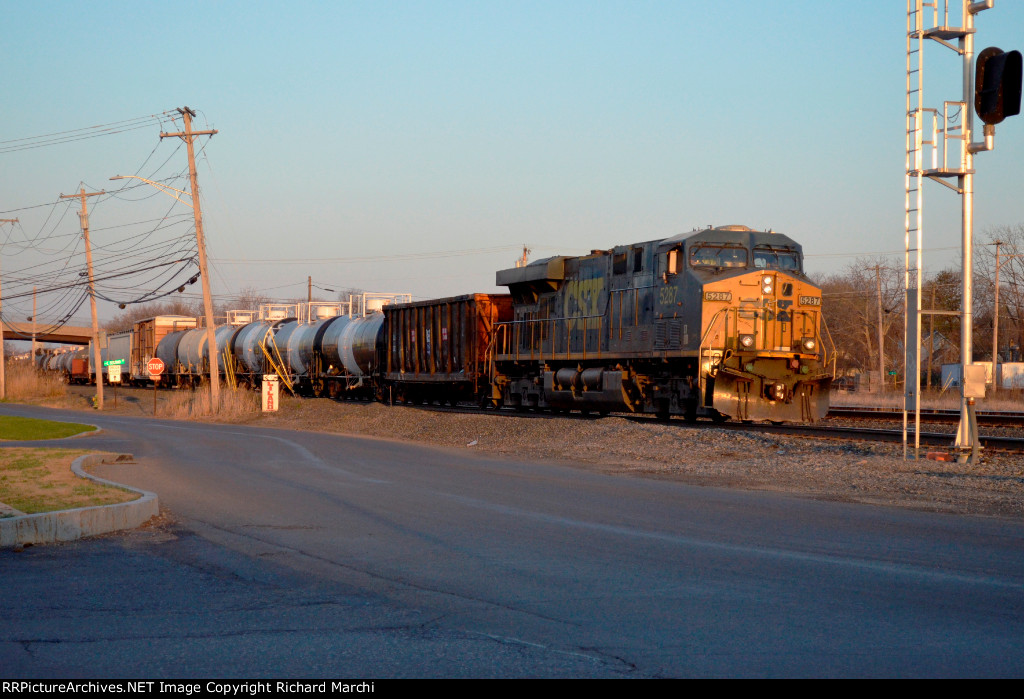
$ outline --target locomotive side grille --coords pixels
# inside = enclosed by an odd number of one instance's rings
[[[682,325],[681,321],[673,319],[674,320],[660,320],[655,323],[655,336],[654,349],[671,349],[680,347],[682,332]]]

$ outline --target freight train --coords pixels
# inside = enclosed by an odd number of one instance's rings
[[[810,422],[826,415],[834,356],[821,315],[821,291],[804,275],[802,247],[786,235],[739,226],[726,226],[569,257],[553,257],[497,272],[496,283],[509,289],[510,294],[476,294],[419,302],[400,295],[371,295],[356,303],[264,308],[260,313],[235,312],[214,332],[222,377],[227,383],[256,386],[265,374],[276,374],[294,393],[375,399],[390,402],[472,402],[481,406],[558,411],[651,413],[667,417]],[[112,335],[105,359],[124,354],[128,381],[149,382],[144,366],[150,357],[160,357],[167,368],[158,381],[164,385],[195,386],[210,375],[206,333],[193,319],[165,316],[142,321],[121,337]]]

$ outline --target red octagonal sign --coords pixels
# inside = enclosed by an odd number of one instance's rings
[[[152,358],[147,363],[147,367],[148,373],[152,376],[159,376],[164,371],[165,367],[164,362],[158,358]]]

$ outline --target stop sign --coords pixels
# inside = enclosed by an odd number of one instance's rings
[[[164,370],[165,366],[163,361],[158,358],[152,358],[147,363],[147,369],[149,374],[155,377],[160,375]]]

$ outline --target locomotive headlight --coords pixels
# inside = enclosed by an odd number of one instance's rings
[[[816,340],[812,337],[806,337],[801,340],[801,347],[805,353],[811,353],[815,352],[816,348]]]
[[[768,295],[772,294],[773,288],[773,276],[764,276],[761,281],[762,285],[762,290],[763,294]]]
[[[741,334],[739,337],[739,342],[741,346],[746,349],[752,348],[754,345],[754,335],[750,334]]]

